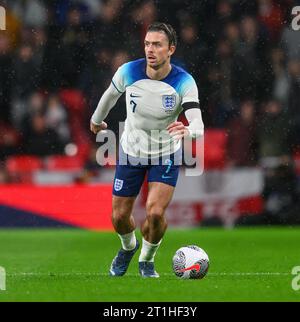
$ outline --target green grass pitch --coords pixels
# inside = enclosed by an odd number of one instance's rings
[[[300,291],[292,290],[292,268],[300,265],[300,228],[291,228],[274,227],[270,228],[242,228],[230,230],[206,228],[183,230],[168,230],[156,257],[156,268],[162,277],[158,279],[142,279],[138,274],[138,255],[136,254],[125,277],[110,278],[107,273],[112,259],[120,246],[119,238],[114,233],[93,232],[73,229],[67,230],[0,230],[0,265],[6,269],[6,291],[0,291],[0,301],[99,301],[103,302],[116,301],[165,301],[169,302],[194,301],[300,301]],[[208,274],[203,280],[180,280],[172,273],[171,259],[177,249],[187,244],[195,244],[206,250],[210,258],[210,266]]]

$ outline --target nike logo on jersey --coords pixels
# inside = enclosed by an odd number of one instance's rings
[[[130,96],[131,97],[133,98],[138,97],[142,97],[139,95],[135,95],[131,93]]]

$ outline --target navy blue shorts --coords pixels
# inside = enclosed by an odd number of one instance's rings
[[[162,157],[154,164],[149,161],[147,165],[143,164],[135,164],[133,165],[129,163],[125,165],[119,159],[116,166],[116,171],[114,180],[113,191],[113,195],[126,197],[137,196],[144,181],[146,175],[147,173],[147,182],[161,182],[175,187],[176,185],[179,173],[179,163],[174,160],[178,160],[177,156],[181,153],[181,149],[180,151],[167,157]]]

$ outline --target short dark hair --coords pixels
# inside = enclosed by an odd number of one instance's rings
[[[177,36],[176,32],[170,24],[163,23],[159,22],[154,22],[148,27],[147,32],[154,32],[156,31],[165,33],[169,41],[169,46],[174,45],[176,48],[177,44]]]

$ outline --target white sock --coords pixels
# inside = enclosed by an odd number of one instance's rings
[[[119,233],[118,235],[120,239],[122,244],[122,248],[125,250],[133,250],[136,246],[136,240],[135,231],[132,231],[131,233],[120,235]]]
[[[139,257],[139,262],[143,262],[147,261],[148,262],[152,262],[154,261],[154,257],[162,241],[162,240],[158,243],[157,244],[153,244],[147,241],[143,238],[142,242],[142,246],[141,253]]]

